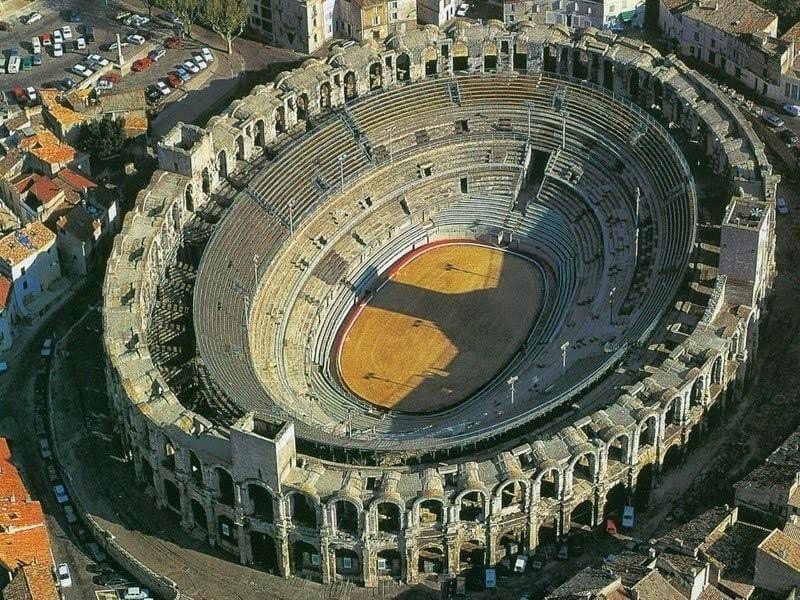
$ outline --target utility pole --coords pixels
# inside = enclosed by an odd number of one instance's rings
[[[290,237],[293,238],[294,236],[293,209],[293,205],[294,201],[290,199],[288,203],[289,213],[290,233]]]
[[[566,369],[566,355],[567,349],[570,345],[569,341],[567,341],[563,344],[562,344],[560,348],[562,353],[562,369],[565,373]]]
[[[613,299],[616,288],[616,286],[612,287],[609,293],[610,315],[609,314],[610,319],[609,321],[610,325],[613,325]]]
[[[389,137],[389,161],[391,165],[393,161],[393,139],[394,133],[396,129],[396,125],[392,124],[394,125],[387,126],[386,131]]]
[[[344,162],[348,157],[347,153],[342,153],[338,158],[339,163],[340,167],[340,183],[341,191],[344,192],[344,173],[343,168]]]
[[[531,137],[531,126],[532,112],[535,107],[535,102],[530,100],[525,102],[527,109],[528,124],[527,131],[527,139],[530,144]]]
[[[509,385],[510,390],[510,394],[511,404],[514,405],[515,395],[515,384],[519,378],[516,374],[508,379],[506,383]]]

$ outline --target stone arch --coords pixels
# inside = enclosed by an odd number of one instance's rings
[[[559,517],[556,515],[549,515],[542,518],[542,520],[538,526],[538,541],[540,546],[554,543],[558,540],[559,534]]]
[[[360,512],[359,507],[351,501],[346,499],[340,499],[335,501],[333,505],[334,521],[335,526],[338,531],[345,533],[354,537],[358,536],[359,526],[359,516]]]
[[[307,494],[300,491],[293,491],[287,495],[289,514],[292,523],[299,527],[317,528],[318,524],[317,510],[316,508],[317,504],[315,500]]]
[[[262,148],[266,146],[266,127],[264,119],[257,119],[255,126],[255,145]]]
[[[331,106],[331,84],[328,82],[323,82],[320,87],[319,95],[320,101],[320,109],[323,110],[329,109]]]
[[[444,521],[444,502],[440,499],[427,499],[420,502],[418,506],[419,525],[423,527],[431,527],[441,525]]]
[[[655,448],[657,442],[658,430],[658,420],[656,415],[651,414],[643,420],[638,429],[638,447],[639,453],[649,448]]]
[[[223,467],[218,466],[213,469],[216,476],[218,498],[221,503],[232,507],[235,503],[235,487],[233,478],[229,472]]]
[[[634,68],[630,70],[628,80],[628,94],[631,99],[635,101],[638,100],[640,91],[640,78],[639,73],[637,69]]]
[[[276,108],[274,112],[273,117],[275,125],[275,131],[276,135],[280,134],[286,131],[286,116],[285,107],[282,105]]]
[[[384,501],[378,503],[376,507],[377,528],[378,532],[400,534],[402,527],[402,510],[400,506],[393,502]]]
[[[469,52],[467,44],[462,41],[456,41],[453,45],[452,62],[453,60],[453,71],[458,72],[464,72],[469,70]]]
[[[580,454],[573,459],[570,465],[570,478],[573,488],[576,479],[584,481],[593,486],[597,474],[598,466],[597,455],[593,451],[588,451]]]
[[[417,567],[420,574],[429,575],[439,574],[444,572],[446,563],[446,555],[443,548],[438,545],[431,544],[423,547],[419,550],[418,555]]]
[[[511,557],[517,554],[523,553],[527,546],[527,536],[526,527],[522,526],[509,529],[505,531],[497,537],[497,553],[496,555],[499,561],[505,557]],[[513,565],[508,566],[513,567]]]
[[[698,376],[695,380],[692,387],[690,395],[690,408],[693,407],[702,406],[705,389],[705,380],[704,376]]]
[[[382,550],[377,553],[377,576],[390,577],[398,582],[402,578],[402,558],[399,552],[395,549],[390,548]]]
[[[409,55],[405,53],[401,53],[397,58],[396,63],[396,80],[401,82],[410,81],[410,71],[411,67]]]
[[[458,559],[458,572],[460,573],[468,570],[482,568],[486,563],[487,554],[484,540],[472,539],[462,543],[459,548]]]
[[[167,438],[164,444],[164,459],[163,463],[166,468],[172,471],[174,471],[176,467],[176,450],[174,446],[171,441]]]
[[[498,492],[499,502],[500,509],[504,511],[516,511],[525,512],[525,507],[527,486],[527,482],[515,479],[502,484]]]
[[[193,186],[190,182],[186,187],[184,191],[184,196],[185,210],[190,213],[194,211]]]
[[[149,461],[143,459],[141,464],[142,464],[141,470],[142,478],[146,485],[154,486],[155,484],[154,472],[152,467]]]
[[[165,478],[163,481],[165,497],[168,507],[180,513],[181,507],[181,494],[179,489],[173,481]]]
[[[629,463],[630,437],[629,433],[620,433],[610,440],[607,447],[607,462],[609,463],[616,462],[624,465]]]
[[[379,60],[369,65],[369,89],[372,91],[380,89],[383,87],[383,71],[382,64]]]
[[[606,492],[603,508],[603,518],[607,519],[615,517],[620,520],[624,506],[627,501],[628,493],[627,488],[623,482],[618,482]]]
[[[257,483],[249,483],[247,487],[247,493],[250,505],[250,513],[254,516],[262,521],[269,523],[274,523],[274,497],[271,491],[267,489],[264,485]]]
[[[712,367],[711,376],[711,380],[712,384],[722,385],[724,377],[724,360],[722,355],[718,355],[714,361]]]
[[[540,473],[536,478],[535,489],[538,490],[538,496],[540,499],[547,498],[558,501],[561,495],[561,480],[562,474],[559,469],[552,467]]]
[[[202,192],[206,195],[211,194],[211,176],[208,168],[207,167],[203,169],[201,179],[201,186]]]
[[[356,98],[358,94],[357,87],[357,82],[356,75],[354,71],[348,71],[344,76],[344,98],[345,102],[349,101]]]
[[[296,576],[305,578],[318,579],[321,573],[321,556],[318,548],[310,543],[303,540],[297,540],[291,545],[290,558],[290,566],[291,574]]]
[[[189,450],[190,475],[195,484],[199,486],[202,486],[204,480],[202,467],[201,463],[193,451]]]
[[[228,175],[227,154],[225,150],[221,150],[217,156],[217,161],[218,173],[220,178],[226,178]]]
[[[306,120],[308,117],[309,102],[309,98],[308,94],[304,92],[300,94],[297,98],[296,105],[296,116],[298,121],[302,120]]]
[[[483,49],[483,68],[484,72],[493,72],[497,70],[497,46],[491,41],[486,43]]]
[[[676,468],[680,465],[682,459],[681,452],[681,447],[676,443],[670,446],[664,454],[662,461],[662,473],[665,473]]]
[[[652,83],[653,99],[653,104],[657,107],[661,107],[663,100],[663,86],[661,82],[658,78],[654,77],[652,78],[653,84]]]
[[[245,161],[245,149],[244,136],[240,135],[235,138],[236,148],[235,156],[237,161]]]
[[[462,493],[457,499],[456,504],[458,508],[458,517],[460,521],[475,522],[483,521],[486,517],[487,500],[486,495],[482,490],[470,490]]]
[[[249,535],[251,551],[254,566],[273,574],[279,574],[279,564],[276,544],[274,539],[269,534],[256,531],[251,531]]]
[[[673,398],[665,408],[664,413],[664,423],[665,427],[679,427],[682,421],[683,403],[681,396],[678,395]]]
[[[335,571],[336,575],[347,580],[359,579],[361,571],[361,561],[359,553],[353,549],[347,548],[338,548],[334,550]]]
[[[208,522],[206,512],[202,504],[197,499],[192,499],[190,504],[194,525],[206,532],[208,531]]]
[[[430,76],[435,75],[438,71],[438,53],[435,47],[429,45],[423,52],[423,63],[425,67],[425,75]]]
[[[570,513],[570,525],[576,524],[591,528],[595,525],[594,518],[594,502],[590,499],[586,499],[575,506]]]

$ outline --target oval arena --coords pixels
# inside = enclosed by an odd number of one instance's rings
[[[179,125],[159,143],[159,167],[115,242],[105,284],[104,329],[109,390],[120,435],[138,477],[187,529],[202,531],[210,543],[261,569],[328,583],[343,579],[374,587],[382,577],[411,583],[438,573],[459,573],[555,542],[575,528],[593,527],[643,495],[736,401],[758,347],[758,319],[773,276],[775,186],[778,180],[746,119],[698,73],[645,45],[606,32],[526,25],[513,29],[459,22],[445,31],[431,26],[311,59],[234,103],[203,127]],[[704,177],[728,182],[718,211],[694,183]]]

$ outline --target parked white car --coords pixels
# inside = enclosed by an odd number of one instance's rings
[[[70,25],[66,25],[61,28],[64,40],[68,40],[73,38],[73,34]]]
[[[35,53],[41,53],[41,42],[37,35],[31,38],[32,51],[35,55]]]
[[[789,114],[796,117],[800,115],[800,105],[794,104],[787,104],[789,103],[783,105],[783,109],[785,113]]]
[[[53,47],[53,56],[55,57],[59,57],[63,56],[63,45],[60,43],[55,43]]]
[[[76,41],[77,49],[80,50],[85,50],[87,47],[85,39],[83,37],[79,37]]]
[[[53,33],[53,37],[54,43],[59,44],[63,44],[64,38],[62,31],[60,29],[56,29]]]
[[[206,62],[209,63],[213,62],[214,58],[212,51],[207,47],[203,47],[201,51],[203,57]]]
[[[68,565],[64,563],[58,565],[57,569],[59,584],[61,588],[67,588],[72,586],[72,582]]]
[[[127,36],[126,40],[131,43],[142,46],[146,41],[145,38],[140,35],[136,34],[132,34],[128,36]]]
[[[191,60],[202,70],[207,68],[209,66],[208,65],[201,55],[194,55]]]
[[[87,60],[94,62],[104,67],[108,65],[110,61],[106,58],[98,54],[92,54],[87,57]]]
[[[157,88],[161,93],[164,97],[170,94],[172,90],[171,89],[166,83],[162,81],[158,81],[156,84]]]

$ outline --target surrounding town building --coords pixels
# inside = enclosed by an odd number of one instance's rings
[[[576,28],[618,29],[627,26],[642,26],[644,19],[645,4],[643,0],[534,0],[506,0],[503,4],[503,21],[508,26],[525,20],[538,23],[563,25]]]
[[[335,17],[334,36],[344,38],[348,38],[358,41],[371,38],[377,40],[382,40],[391,34],[404,32],[409,28],[416,28],[417,18],[417,0],[344,0],[338,4],[338,8],[334,13]]]

